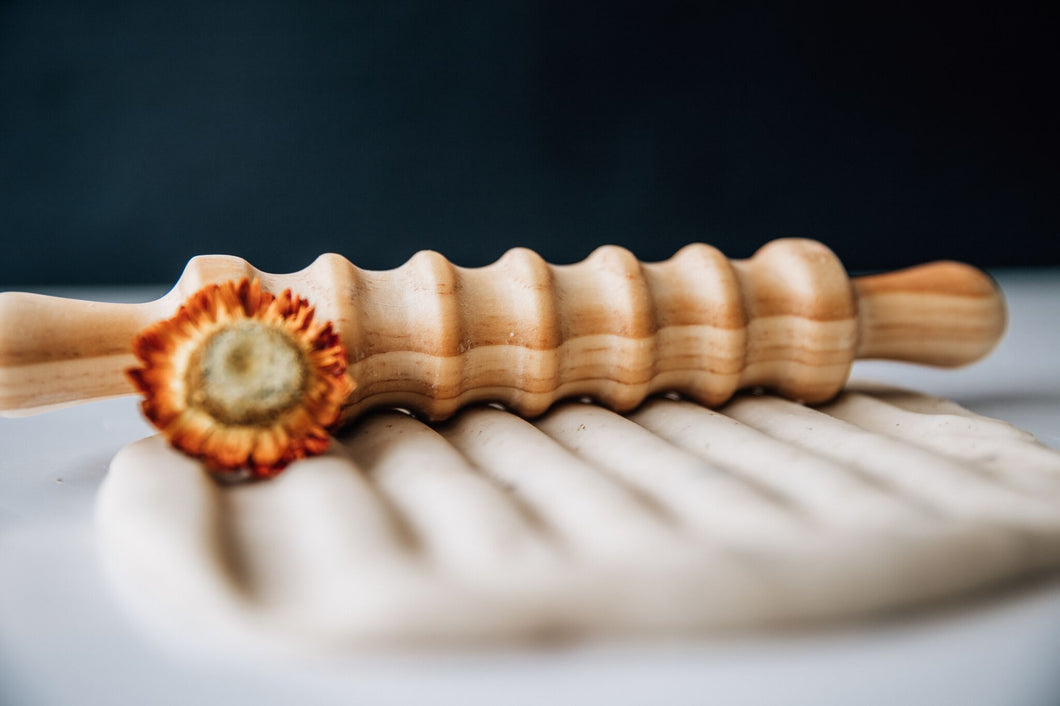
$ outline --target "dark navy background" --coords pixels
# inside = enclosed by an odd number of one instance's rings
[[[618,242],[645,259],[664,259],[688,241],[704,240],[740,257],[774,236],[809,235],[829,243],[852,268],[888,268],[946,256],[987,266],[1060,265],[1060,114],[1056,106],[1060,49],[1057,3],[948,11],[857,3],[826,10],[799,4],[632,2],[171,2],[0,1],[0,283],[172,282],[189,256],[209,252],[235,253],[270,271],[297,270],[323,251],[340,251],[365,268],[393,268],[420,248],[434,248],[462,265],[484,265],[514,245],[530,246],[556,263],[582,259],[595,245]]]

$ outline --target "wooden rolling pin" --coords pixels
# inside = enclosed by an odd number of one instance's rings
[[[643,263],[621,247],[602,246],[580,264],[552,266],[532,251],[516,248],[488,267],[457,268],[436,252],[422,251],[394,271],[364,271],[335,253],[323,255],[303,271],[285,275],[264,274],[235,256],[203,256],[192,259],[174,289],[156,301],[140,304],[99,303],[12,292],[0,294],[0,412],[21,415],[78,402],[134,393],[124,372],[136,363],[130,344],[140,329],[173,315],[188,296],[208,283],[257,276],[266,291],[292,290],[316,306],[317,318],[331,320],[345,347],[354,388],[341,412],[344,420],[381,405],[406,408],[432,419],[442,419],[474,401],[497,401],[523,416],[539,415],[559,398],[588,396],[618,411],[633,409],[649,394],[672,390],[711,406],[721,405],[742,387],[764,386],[796,400],[823,402],[841,391],[855,358],[882,358],[945,366],[962,365],[984,356],[1002,336],[1006,318],[1002,293],[986,274],[965,264],[942,262],[851,280],[834,254],[822,244],[799,238],[769,242],[750,259],[731,261],[709,245],[689,245],[665,262]]]

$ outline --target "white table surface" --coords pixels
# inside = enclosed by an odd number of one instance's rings
[[[0,704],[161,704],[216,703],[263,706],[286,703],[343,704],[431,703],[436,704],[702,704],[1060,704],[1060,578],[1046,577],[1023,587],[889,623],[783,636],[685,642],[576,645],[549,648],[355,655],[281,663],[250,663],[230,654],[195,654],[155,641],[138,629],[113,601],[96,563],[92,526],[94,498],[110,459],[124,445],[152,432],[138,414],[134,397],[74,407],[35,417],[0,420]],[[858,363],[854,376],[891,382],[954,399],[975,411],[1015,423],[1060,449],[1060,270],[995,272],[1010,302],[1010,328],[1005,341],[989,359],[966,369],[947,371],[883,363]],[[128,302],[157,297],[162,288],[51,290],[44,293]]]

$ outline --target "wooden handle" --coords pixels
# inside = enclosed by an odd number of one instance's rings
[[[853,282],[858,303],[859,339],[856,354],[858,358],[881,358],[950,367],[967,364],[985,356],[999,341],[1006,327],[1006,310],[1002,293],[996,283],[983,272],[966,264],[954,262],[937,262],[891,273],[855,278]]]
[[[339,255],[324,255],[303,271],[287,275],[263,274],[236,257],[206,256],[193,259],[173,291],[155,302],[133,305],[78,302],[18,293],[0,294],[0,411],[21,412],[133,392],[122,371],[133,364],[130,341],[144,325],[172,315],[187,296],[206,283],[256,275],[270,292],[289,288],[317,305],[318,316],[332,321],[347,350],[351,377],[358,383],[343,412],[346,419],[378,406],[408,407],[431,419],[445,418],[470,401],[499,401],[527,417],[541,413],[560,397],[590,396],[617,410],[631,410],[649,394],[673,390],[712,406],[723,404],[740,388],[763,385],[792,398],[812,402],[828,400],[842,388],[855,357],[887,358],[940,365],[962,365],[986,354],[1004,330],[1004,304],[998,288],[979,270],[951,262],[851,280],[833,253],[820,243],[799,238],[769,242],[750,259],[731,261],[709,245],[690,245],[665,262],[641,263],[625,249],[607,245],[575,265],[551,266],[530,250],[514,249],[492,265],[472,269],[454,266],[437,253],[423,251],[395,271],[361,271]]]
[[[6,413],[41,411],[75,401],[95,399],[131,393],[133,389],[124,382],[123,371],[135,363],[130,343],[138,331],[151,322],[150,310],[141,305],[90,302],[17,292],[0,293],[0,410]]]
[[[81,402],[131,394],[135,392],[123,372],[137,363],[131,349],[132,341],[139,331],[153,322],[171,316],[188,296],[207,283],[253,275],[257,272],[243,259],[224,256],[204,256],[190,261],[176,286],[159,300],[141,304],[127,304],[92,302],[18,292],[0,293],[0,416],[19,416],[41,412]]]

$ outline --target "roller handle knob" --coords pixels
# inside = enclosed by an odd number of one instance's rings
[[[1003,296],[997,284],[984,272],[964,263],[943,261],[926,264],[895,272],[854,278],[853,283],[858,309],[859,334],[856,357],[863,359],[885,359],[947,367],[961,366],[981,359],[997,345],[1006,328],[1006,309]]]

